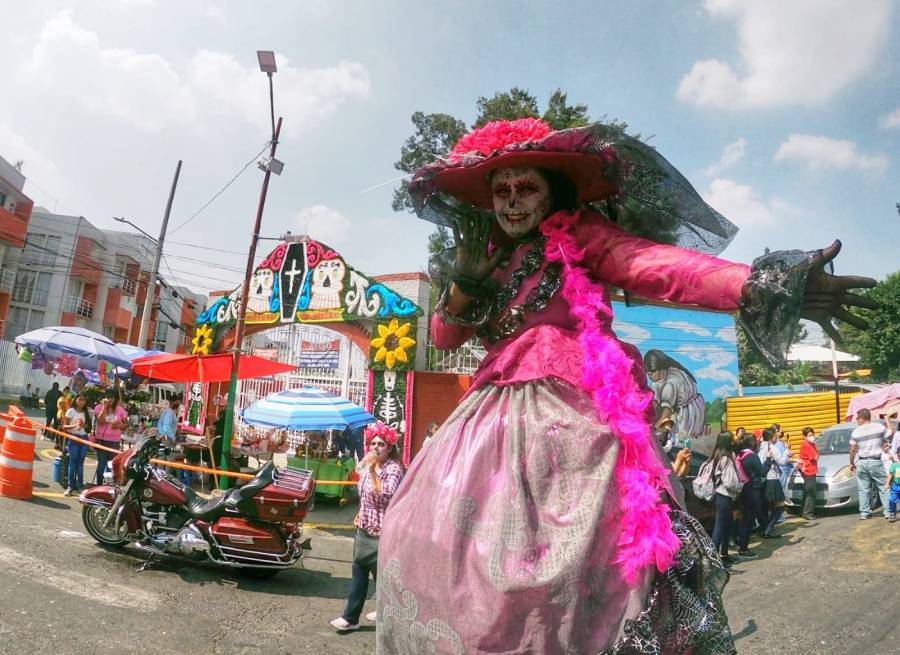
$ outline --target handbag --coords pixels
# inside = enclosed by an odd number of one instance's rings
[[[353,555],[353,562],[366,569],[373,570],[377,567],[379,537],[370,535],[367,531],[357,528],[354,540]]]

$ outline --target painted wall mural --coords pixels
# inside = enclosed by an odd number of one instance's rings
[[[637,347],[641,354],[648,377],[647,382],[654,394],[654,404],[658,419],[671,418],[680,438],[701,439],[703,444],[698,450],[703,451],[707,442],[719,432],[725,408],[724,398],[737,393],[739,376],[734,316],[726,313],[667,306],[645,305],[627,307],[624,302],[614,301],[615,320],[612,326],[622,340]]]
[[[279,244],[256,268],[251,278],[248,291],[246,325],[273,325],[293,323],[317,323],[365,321],[373,324],[370,363],[371,368],[403,371],[411,370],[414,365],[415,340],[409,334],[415,334],[418,317],[424,313],[414,302],[349,266],[340,254],[328,246],[307,237]],[[220,345],[222,337],[235,324],[239,308],[241,288],[237,288],[211,304],[198,319],[193,344],[193,353],[213,353]]]

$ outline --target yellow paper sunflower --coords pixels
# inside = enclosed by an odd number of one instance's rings
[[[393,369],[397,362],[405,363],[409,362],[406,350],[416,344],[415,340],[407,336],[411,328],[411,323],[407,322],[401,325],[397,319],[392,319],[388,325],[377,325],[378,336],[370,341],[371,346],[377,349],[374,358],[375,363],[384,361],[385,365],[388,369]]]
[[[198,355],[196,354],[209,355],[209,349],[213,342],[213,329],[208,325],[204,324],[196,328],[195,335],[192,340],[193,347],[192,354]]]

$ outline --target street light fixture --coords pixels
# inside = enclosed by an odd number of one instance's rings
[[[274,141],[275,135],[274,101],[273,94],[273,74],[277,72],[277,68],[274,51],[257,51],[258,62],[261,71],[267,74],[269,83],[270,101],[270,111],[272,138]]]

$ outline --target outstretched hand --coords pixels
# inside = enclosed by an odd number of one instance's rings
[[[489,254],[489,247],[493,219],[486,215],[475,213],[468,213],[459,216],[452,227],[456,245],[456,253],[455,270],[457,275],[468,279],[474,282],[480,282],[486,279],[498,266],[505,253],[503,249],[497,248],[493,254]]]
[[[807,280],[801,311],[801,317],[818,323],[829,336],[837,343],[842,343],[842,337],[831,321],[836,318],[861,330],[868,328],[868,323],[863,319],[851,313],[845,306],[859,307],[873,309],[878,307],[877,302],[849,291],[852,289],[873,287],[878,283],[872,278],[857,276],[836,276],[826,272],[825,267],[840,253],[842,243],[836,239],[832,245],[820,251],[813,261]]]

